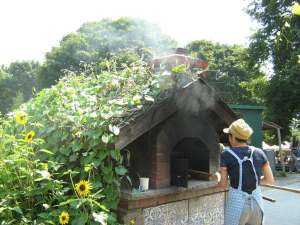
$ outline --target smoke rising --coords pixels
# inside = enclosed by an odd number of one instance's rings
[[[206,110],[211,107],[215,104],[215,94],[213,90],[208,86],[204,84],[199,81],[193,81],[183,86],[181,90],[175,93],[175,99],[177,107],[192,114],[197,115],[202,111]]]
[[[85,50],[96,58],[102,58],[106,56],[105,54],[116,53],[124,49],[132,49],[138,51],[143,48],[150,49],[154,55],[161,55],[171,48],[176,47],[177,43],[171,38],[163,33],[158,26],[147,22],[141,19],[123,17],[116,20],[104,19],[98,22],[90,22],[82,25],[76,33],[79,34],[85,39],[87,44]]]

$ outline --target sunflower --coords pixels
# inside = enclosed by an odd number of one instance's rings
[[[78,194],[80,197],[84,197],[88,195],[89,194],[91,189],[92,189],[92,187],[89,181],[81,180],[79,183],[75,184],[75,189]]]
[[[22,111],[18,111],[15,116],[16,122],[22,125],[26,124],[26,123],[28,119],[28,117],[26,113]]]
[[[26,140],[24,141],[31,142],[35,134],[35,132],[33,131],[29,131],[31,132],[27,133],[24,139]]]
[[[69,218],[69,216],[68,212],[64,211],[60,214],[59,219],[60,224],[64,225],[67,224],[68,224],[70,216]]]
[[[131,225],[135,225],[136,221],[134,218],[130,220],[129,223]]]
[[[292,9],[292,13],[295,15],[300,15],[300,5],[297,3],[293,5]]]

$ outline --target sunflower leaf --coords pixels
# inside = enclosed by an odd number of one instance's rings
[[[46,149],[40,149],[39,152],[42,152],[50,155],[54,155],[54,153]]]
[[[119,166],[115,168],[115,172],[119,175],[122,176],[126,174],[127,170],[126,168],[122,166]]]
[[[88,215],[85,213],[83,214],[81,214],[80,217],[76,217],[74,220],[73,219],[71,224],[74,225],[82,225],[86,224],[86,223],[88,219]]]
[[[60,203],[59,206],[62,206],[70,204],[74,202],[78,201],[78,199],[69,199],[65,201]]]

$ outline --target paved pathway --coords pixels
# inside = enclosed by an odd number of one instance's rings
[[[286,191],[273,189],[269,188],[263,188],[263,195],[276,199],[276,203],[267,202],[269,201],[264,201],[265,215],[265,225],[300,225],[300,193],[294,193]],[[278,178],[275,185],[278,185],[291,188],[300,189],[300,174],[293,174],[286,178]]]

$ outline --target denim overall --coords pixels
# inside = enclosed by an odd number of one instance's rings
[[[240,218],[246,201],[249,200],[256,200],[263,213],[262,195],[260,187],[258,185],[258,179],[256,171],[253,162],[253,154],[254,150],[249,146],[251,153],[250,158],[249,158],[245,156],[242,160],[230,149],[226,148],[225,151],[227,151],[234,156],[237,160],[239,164],[239,184],[237,189],[230,187],[229,189],[227,202],[225,212],[225,225],[239,225]],[[243,168],[243,162],[250,160],[256,179],[256,188],[250,195],[246,192],[242,191]]]

